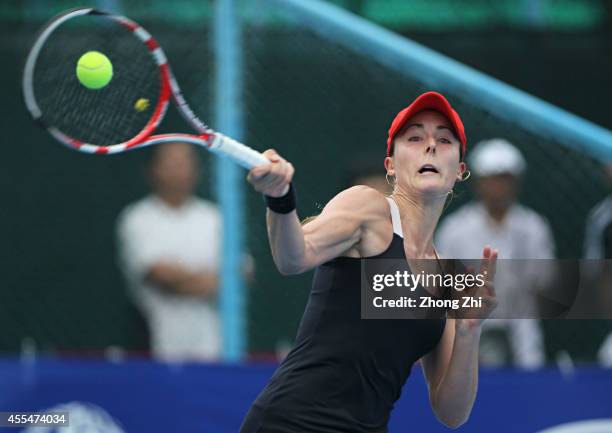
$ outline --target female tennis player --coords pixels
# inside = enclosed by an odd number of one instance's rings
[[[466,137],[461,119],[442,95],[428,91],[396,116],[389,131],[385,164],[388,176],[394,180],[394,192],[389,198],[369,187],[357,186],[341,192],[328,203],[318,217],[302,226],[296,212],[296,202],[291,183],[295,168],[272,149],[264,152],[272,163],[252,168],[247,180],[266,197],[268,235],[275,264],[283,275],[295,274],[316,268],[311,293],[293,348],[252,406],[241,427],[240,433],[386,433],[390,414],[414,363],[420,359],[428,386],[430,403],[438,419],[447,426],[456,428],[468,419],[477,392],[478,348],[482,322],[495,307],[496,301],[492,283],[498,251],[484,246],[480,272],[487,278],[480,294],[485,300],[485,306],[476,314],[463,310],[461,317],[414,320],[361,320],[360,315],[360,265],[362,260],[402,258],[410,265],[417,259],[439,259],[433,244],[433,235],[449,192],[466,171],[465,163]]]

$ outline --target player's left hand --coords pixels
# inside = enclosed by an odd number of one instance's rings
[[[478,306],[473,306],[457,309],[454,315],[457,332],[466,332],[480,327],[484,321],[493,311],[497,307],[498,301],[496,295],[494,284],[498,254],[497,250],[487,246],[483,250],[483,255],[481,260],[479,274],[484,277],[484,284],[479,287],[476,285],[459,292],[459,298],[470,297],[475,300],[480,301]]]

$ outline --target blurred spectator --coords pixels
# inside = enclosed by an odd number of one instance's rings
[[[554,257],[554,243],[550,228],[545,219],[532,210],[518,203],[517,198],[521,177],[526,168],[526,162],[518,149],[504,139],[493,139],[478,143],[468,161],[468,167],[475,176],[475,191],[478,200],[465,205],[444,219],[437,234],[437,246],[444,257],[458,259],[476,259],[480,257],[483,244],[499,249],[499,259],[549,259]],[[533,319],[491,319],[484,322],[481,346],[481,362],[485,365],[502,365],[511,363],[522,368],[534,368],[544,365],[545,355],[542,330],[538,321]],[[535,263],[532,270],[527,269],[527,262],[505,263],[505,268],[515,264],[521,268],[516,272],[498,272],[495,281],[501,308],[504,301],[512,308],[506,316],[523,317],[537,317],[536,289],[544,283]]]
[[[147,319],[150,328],[152,353],[155,358],[168,361],[191,360],[214,360],[220,356],[221,346],[220,323],[216,306],[220,250],[222,231],[222,221],[216,205],[193,195],[198,182],[200,162],[193,147],[185,143],[170,143],[156,146],[148,168],[153,193],[125,208],[118,219],[119,250],[121,266],[135,300]]]
[[[586,259],[602,261],[595,263],[588,263],[588,269],[596,275],[588,275],[589,279],[588,283],[595,295],[594,303],[602,309],[602,315],[612,310],[612,261],[608,260],[612,258],[612,194],[610,194],[592,209],[587,219],[585,230],[584,255]],[[599,350],[598,359],[602,366],[612,368],[612,320],[600,323],[608,335],[604,339]],[[610,185],[612,185],[612,162],[608,162],[604,167]]]

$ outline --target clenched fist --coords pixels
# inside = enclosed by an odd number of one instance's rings
[[[281,197],[287,193],[295,170],[292,164],[287,161],[279,155],[273,149],[269,149],[262,153],[270,160],[270,164],[260,165],[251,169],[247,177],[247,181],[252,184],[255,190],[271,197]]]

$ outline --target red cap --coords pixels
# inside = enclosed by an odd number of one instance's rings
[[[406,123],[411,118],[420,112],[426,110],[433,110],[437,111],[443,115],[450,121],[455,133],[461,144],[462,161],[466,151],[466,143],[467,143],[464,126],[459,116],[444,96],[436,92],[426,92],[417,97],[410,105],[399,112],[396,116],[392,123],[388,133],[387,148],[387,157],[389,155],[394,137]]]

